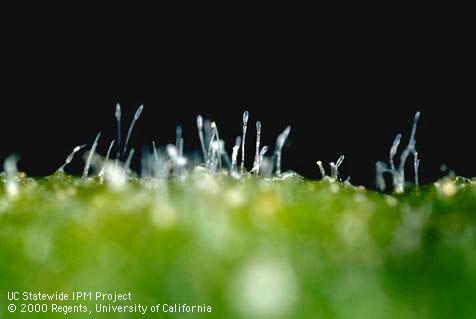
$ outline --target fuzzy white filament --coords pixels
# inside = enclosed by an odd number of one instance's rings
[[[176,127],[176,146],[179,152],[179,156],[182,156],[183,154],[183,141],[182,132],[182,128],[180,125]]]
[[[109,146],[104,163],[102,167],[100,172],[99,172],[98,176],[102,176],[104,175],[104,171],[106,164],[108,161],[109,160],[111,151],[113,146],[115,142],[115,140],[112,140]]]
[[[412,154],[414,158],[414,167],[415,181],[418,182],[418,171],[420,163],[418,159],[418,154],[416,150],[416,131],[418,123],[420,116],[420,112],[417,112],[414,117],[411,134],[408,145],[402,153],[400,159],[399,167],[398,172],[394,171],[395,176],[396,176],[395,180],[396,182],[394,186],[397,193],[403,193],[405,186],[405,165],[409,155]]]
[[[203,156],[204,162],[207,162],[207,152],[204,139],[203,130],[203,119],[201,115],[198,115],[196,121],[197,119],[197,127],[199,138]]]
[[[336,166],[334,162],[330,162],[331,173],[331,177],[333,180],[337,180],[338,173],[337,170]]]
[[[241,138],[239,135],[237,138],[236,136],[235,144],[233,147],[232,154],[231,173],[232,174],[237,174],[237,159],[240,146],[241,142]]]
[[[376,184],[377,188],[381,191],[384,191],[386,187],[386,185],[384,177],[384,173],[386,172],[390,172],[391,171],[387,169],[387,167],[386,163],[380,161],[376,163]]]
[[[219,169],[223,168],[222,167],[222,154],[224,146],[220,138],[218,128],[215,122],[213,122],[212,128],[213,128],[216,141],[215,142],[215,151],[217,164]]]
[[[344,155],[341,155],[335,164],[332,162],[330,163],[331,169],[331,178],[336,181],[340,180],[339,179],[339,174],[338,170],[340,166],[341,166],[344,159]]]
[[[87,157],[87,158],[83,172],[82,178],[86,178],[88,177],[91,161],[93,154],[94,154],[98,144],[98,141],[101,135],[101,132],[99,132],[94,141]]]
[[[258,121],[256,123],[256,145],[255,156],[253,166],[253,168],[258,167],[259,167],[260,146],[261,132],[261,123],[262,122]]]
[[[337,169],[341,166],[345,158],[344,155],[341,155],[337,161],[336,166]]]
[[[73,148],[72,152],[68,155],[63,165],[57,169],[57,172],[64,172],[64,168],[68,165],[70,164],[73,159],[75,154],[80,151],[80,150],[86,146],[86,144],[82,145],[80,145]]]
[[[130,168],[133,156],[134,156],[135,150],[136,149],[132,148],[129,153],[126,161],[124,166],[124,170],[125,170],[127,176],[130,172]]]
[[[117,128],[116,135],[116,142],[117,140],[116,149],[116,165],[121,155],[121,115],[121,107],[119,103],[117,103],[116,106],[115,116],[116,120],[116,130]]]
[[[395,169],[394,160],[394,158],[398,150],[399,145],[401,140],[402,135],[400,134],[398,134],[395,139],[390,150],[389,155],[389,160],[391,169]]]
[[[211,122],[211,131],[212,131],[209,142],[208,148],[208,152],[207,156],[208,160],[210,160],[213,152],[212,146],[215,140],[216,129],[215,131],[216,126],[215,122]]]
[[[175,145],[169,144],[166,149],[167,151],[167,155],[169,155],[170,159],[173,161],[175,161],[178,157],[177,147]]]
[[[213,173],[215,173],[219,167],[220,157],[220,144],[218,140],[214,140],[210,145],[211,154],[208,169]]]
[[[279,135],[276,141],[276,147],[275,151],[276,161],[276,173],[278,176],[281,175],[281,167],[282,149],[289,135],[291,128],[291,126],[287,126],[284,131],[280,134]]]
[[[414,171],[414,177],[415,185],[419,185],[419,170],[420,162],[416,148],[416,131],[421,112],[417,112],[414,117],[411,133],[408,144],[401,154],[398,168],[395,166],[394,159],[401,141],[401,134],[397,135],[393,143],[389,153],[389,161],[390,167],[379,161],[376,165],[376,184],[379,189],[384,190],[385,188],[385,181],[383,177],[383,173],[391,173],[393,185],[395,193],[403,193],[405,188],[405,166],[409,155],[412,154],[414,159],[413,167]]]
[[[156,165],[159,165],[160,162],[157,150],[157,148],[154,140],[152,143],[153,149],[153,153],[156,163]]]
[[[418,157],[418,152],[415,152],[414,157],[414,181],[416,186],[419,186],[419,171],[420,159]]]
[[[184,139],[182,137],[179,142],[179,155],[182,156],[183,156],[184,143]]]
[[[400,160],[399,172],[400,174],[400,183],[404,184],[403,185],[399,185],[400,191],[400,192],[404,192],[403,191],[405,180],[405,172],[404,172],[406,161],[410,153],[413,154],[415,163],[417,160],[417,152],[415,147],[416,145],[416,130],[417,126],[420,116],[420,112],[417,112],[414,117],[411,134],[407,148],[402,152]],[[417,167],[416,163],[413,167]]]
[[[327,176],[325,172],[324,165],[323,167],[322,161],[317,161],[316,164],[318,165],[320,172],[322,176],[322,178],[325,178]]]
[[[179,156],[178,150],[175,145],[171,144],[168,144],[166,148],[167,153],[171,160],[173,164],[173,168],[174,172],[175,175],[181,177],[183,174],[183,169],[187,163],[187,159],[183,156]]]
[[[106,165],[104,171],[104,178],[108,185],[114,190],[121,190],[127,186],[127,177],[126,173],[122,167],[111,163],[106,163]]]
[[[143,109],[143,105],[140,105],[138,109],[137,109],[133,119],[130,125],[127,136],[126,137],[122,154],[124,156],[127,150],[128,143],[130,139],[134,126],[137,121],[140,117],[142,113]]]
[[[203,122],[204,140],[207,147],[211,139],[213,131],[211,125],[212,122],[208,119]],[[208,148],[207,151],[208,153]]]
[[[168,164],[165,160],[162,155],[162,153],[159,154],[158,148],[157,147],[155,141],[153,141],[152,144],[153,148],[153,152],[154,162],[151,166],[152,168],[153,176],[157,178],[165,178],[168,176],[169,170]]]
[[[206,167],[213,172],[215,172],[216,168],[221,168],[221,157],[219,141],[219,135],[216,123],[212,121],[211,126],[212,131],[208,149],[207,162]]]
[[[263,161],[264,156],[268,150],[268,146],[264,145],[259,154],[259,159],[257,165],[256,173],[258,176],[260,172],[260,168]]]
[[[113,146],[115,142],[115,140],[112,140],[108,148],[108,150],[106,154],[106,159],[104,160],[108,161],[109,160],[111,151]]]
[[[230,170],[231,168],[231,162],[228,154],[225,147],[225,141],[221,140],[219,142],[219,149],[220,155],[224,160],[226,165]]]
[[[245,173],[244,172],[245,164],[245,143],[246,137],[247,125],[249,117],[249,113],[248,111],[244,111],[243,116],[243,128],[242,147],[241,166],[241,174]]]
[[[19,190],[19,188],[17,180],[17,160],[18,160],[16,155],[10,155],[4,162],[5,179],[6,185],[5,184],[7,194],[10,198],[14,198],[18,196]]]

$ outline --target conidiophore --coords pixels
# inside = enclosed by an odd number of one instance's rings
[[[260,172],[261,165],[263,161],[264,156],[268,150],[268,146],[266,145],[264,146],[263,146],[259,154],[259,159],[257,164],[256,173],[258,176]]]
[[[211,127],[212,131],[209,143],[208,150],[206,166],[211,172],[216,172],[216,169],[221,167],[221,159],[220,142],[218,130],[217,126],[215,122],[211,122]]]
[[[276,142],[275,150],[275,154],[274,155],[276,159],[276,173],[278,176],[281,175],[281,167],[282,149],[290,133],[291,127],[292,126],[287,126],[282,133],[278,135]]]
[[[178,150],[179,154],[179,156],[183,156],[183,146],[184,142],[182,134],[182,128],[179,124],[176,129],[176,146]]]
[[[96,137],[89,152],[84,168],[82,177],[85,178],[87,178],[89,173],[90,163],[91,165],[91,160],[94,154],[98,144],[98,141],[101,135],[101,132],[99,132]]]
[[[58,172],[64,172],[64,168],[69,164],[70,164],[73,159],[75,154],[80,151],[80,150],[86,146],[86,144],[82,145],[79,145],[73,148],[72,152],[68,155],[63,165],[58,168],[57,171]]]
[[[241,136],[237,136],[235,140],[235,144],[233,147],[232,152],[232,156],[231,171],[231,175],[235,177],[237,177],[238,176],[237,161],[238,154],[241,143]]]
[[[105,160],[100,172],[99,172],[98,176],[102,177],[104,174],[105,167],[110,157],[110,154],[113,146],[115,142],[115,140],[112,140],[110,143],[110,144],[107,151]]]
[[[255,156],[253,166],[253,170],[257,173],[258,170],[259,172],[259,169],[256,169],[259,167],[260,151],[261,130],[261,123],[262,122],[258,121],[256,123],[256,143]]]
[[[15,198],[18,195],[19,191],[19,186],[17,180],[17,162],[18,160],[16,155],[11,155],[4,161],[4,165],[5,179],[6,184],[5,186],[7,195],[11,198]]]
[[[219,151],[221,156],[225,162],[226,166],[231,170],[231,162],[228,154],[226,150],[225,143],[225,141],[223,140],[219,140]]]
[[[128,156],[124,165],[124,169],[127,175],[129,175],[130,171],[131,164],[133,156],[134,156],[135,150],[133,147],[129,152]]]
[[[376,185],[382,192],[386,188],[384,176],[385,172],[391,174],[394,192],[399,193],[403,193],[406,185],[405,174],[405,168],[406,162],[410,154],[413,155],[414,161],[413,165],[414,173],[414,179],[415,185],[419,185],[419,177],[418,179],[420,161],[418,157],[418,153],[416,149],[416,131],[421,112],[417,112],[414,117],[411,133],[408,144],[401,154],[399,164],[398,162],[398,167],[395,165],[394,158],[398,151],[398,148],[400,144],[402,135],[398,134],[395,138],[389,153],[389,165],[383,162],[376,162]]]
[[[143,105],[140,105],[136,111],[133,119],[131,122],[126,138],[122,152],[122,156],[124,157],[126,153],[129,141],[135,124],[140,117],[142,113],[143,109]]]
[[[241,174],[245,173],[244,172],[245,164],[245,143],[246,137],[247,125],[249,117],[249,113],[248,111],[244,111],[243,116],[243,128],[242,147],[241,168]]]
[[[341,155],[338,159],[336,163],[335,164],[332,162],[330,163],[331,171],[331,177],[332,179],[337,181],[339,178],[339,174],[338,170],[341,165],[342,164],[345,157],[343,156],[345,155]]]
[[[121,156],[121,147],[122,139],[121,141],[122,136],[121,129],[121,118],[122,116],[121,107],[119,103],[117,103],[116,106],[115,116],[116,122],[116,142],[117,140],[116,147],[116,166]]]
[[[204,139],[203,128],[203,119],[201,115],[198,115],[196,120],[197,122],[197,128],[203,156],[203,159],[206,164],[207,161],[207,152]]]
[[[172,144],[168,144],[166,148],[167,153],[171,161],[172,161],[173,169],[174,176],[182,178],[186,175],[184,169],[187,163],[187,159],[179,154],[179,152],[176,146]]]
[[[329,164],[331,169],[331,174],[329,177],[326,173],[323,165],[321,161],[317,161],[316,163],[318,166],[323,179],[326,179],[335,182],[340,181],[338,182],[342,182],[342,181],[339,176],[339,168],[342,164],[345,158],[344,155],[341,155],[336,162],[336,163],[332,162]]]
[[[121,128],[122,124],[122,112],[120,104],[116,104],[115,112],[116,128],[116,139],[110,142],[105,159],[98,155],[96,151],[101,133],[98,133],[89,151],[84,154],[85,163],[81,177],[85,179],[90,176],[89,172],[91,166],[99,170],[98,175],[102,180],[117,186],[123,185],[123,180],[136,175],[131,173],[131,163],[135,150],[128,148],[129,143],[135,124],[142,114],[143,109],[142,105],[137,109],[131,122],[125,139],[123,139]],[[245,144],[249,114],[246,110],[243,114],[242,136],[238,136],[235,141],[230,158],[225,147],[225,141],[221,139],[216,122],[203,119],[201,115],[197,116],[196,120],[201,149],[205,163],[204,167],[199,163],[200,169],[205,169],[210,173],[226,173],[235,178],[240,178],[246,170],[245,154],[246,154]],[[140,176],[144,178],[168,177],[171,171],[175,177],[186,177],[190,169],[194,169],[184,154],[184,142],[182,126],[177,126],[175,143],[166,146],[164,154],[169,156],[160,156],[155,141],[152,142],[152,148],[143,148],[141,154],[141,165]],[[262,126],[261,121],[256,121],[256,150],[251,173],[257,175],[271,176],[273,174],[276,160],[277,176],[286,177],[281,172],[281,154],[283,146],[290,132],[290,125],[276,138],[276,146],[272,157],[264,158],[269,149],[267,145],[261,147],[261,138]],[[79,145],[73,149],[57,172],[63,172],[65,167],[73,160],[76,153],[83,149],[86,145]],[[113,147],[117,153],[113,164],[110,159]],[[241,173],[238,166],[240,147],[242,152],[241,163]],[[226,164],[222,168],[222,163]]]

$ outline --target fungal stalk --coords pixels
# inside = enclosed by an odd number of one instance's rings
[[[6,185],[5,186],[8,197],[13,198],[17,197],[19,193],[19,187],[17,179],[17,163],[18,159],[16,155],[10,155],[4,162],[5,181]]]
[[[329,177],[326,173],[322,162],[320,161],[315,162],[318,166],[323,179],[326,179],[332,182],[342,182],[342,181],[339,177],[339,168],[342,164],[344,160],[344,155],[341,155],[338,159],[336,163],[332,162],[329,164],[331,169],[331,174]]]
[[[241,149],[242,147],[241,166],[241,174],[245,173],[244,172],[245,166],[245,143],[246,137],[247,125],[249,117],[249,113],[248,111],[244,111],[243,116],[243,133],[242,142]]]
[[[153,153],[156,163],[156,165],[159,165],[160,162],[156,146],[155,141],[152,142],[153,149]]]
[[[122,166],[120,166],[110,163],[106,163],[104,171],[104,179],[109,186],[114,190],[121,190],[127,186],[127,176],[125,171]]]
[[[282,133],[278,135],[276,142],[275,152],[276,164],[276,173],[279,177],[281,174],[281,167],[282,149],[289,135],[291,128],[291,126],[287,126]]]
[[[124,169],[127,176],[130,172],[130,168],[133,156],[134,156],[135,150],[136,149],[132,148],[129,153],[128,156],[124,165]]]
[[[419,171],[420,159],[418,157],[418,152],[415,152],[414,157],[414,182],[416,186],[419,186]]]
[[[208,168],[212,173],[216,173],[218,166],[219,168],[220,156],[220,144],[218,140],[215,140],[211,142],[210,147],[211,155],[209,159],[209,164]]]
[[[152,165],[153,171],[155,177],[167,177],[168,173],[167,171],[168,171],[167,165],[164,165],[164,160],[162,156],[159,156],[159,152],[157,150],[156,144],[153,140],[152,145],[153,147],[154,165]]]
[[[253,167],[254,168],[259,166],[260,146],[261,132],[261,123],[262,122],[258,121],[256,123],[256,145],[255,156],[254,160]]]
[[[206,119],[203,124],[204,136],[205,143],[207,147],[210,146],[208,145],[211,139],[213,132],[211,125],[212,122],[210,120]],[[208,153],[208,148],[207,151]]]
[[[256,175],[259,175],[260,171],[260,168],[263,161],[264,156],[268,150],[268,146],[266,145],[264,146],[263,146],[259,154],[259,159],[257,165],[256,171]]]
[[[226,165],[230,170],[231,166],[231,162],[228,154],[225,147],[225,141],[221,140],[219,140],[219,149],[220,155],[224,160]]]
[[[384,175],[385,172],[390,172],[392,171],[388,169],[386,163],[378,161],[376,164],[376,185],[379,190],[384,191],[386,187],[386,185]]]
[[[179,156],[179,154],[178,150],[176,146],[172,144],[168,144],[166,148],[167,153],[171,160],[173,165],[173,168],[175,176],[182,177],[183,175],[183,169],[187,163],[187,159],[183,156]]]
[[[122,144],[121,135],[122,135],[121,132],[121,107],[119,103],[117,103],[116,106],[115,116],[116,120],[116,142],[117,140],[116,149],[116,165],[121,156],[121,142]]]
[[[94,141],[87,157],[83,172],[82,178],[84,179],[88,177],[91,161],[92,158],[94,154],[98,144],[98,141],[101,135],[101,132],[99,132],[96,137]]]
[[[178,150],[180,156],[184,155],[183,154],[183,143],[182,132],[182,128],[179,124],[176,129],[176,146]]]
[[[86,146],[86,144],[82,145],[79,145],[73,148],[72,152],[68,155],[64,163],[61,167],[58,168],[56,172],[64,172],[64,168],[71,163],[74,158],[75,154],[80,151],[80,150]]]
[[[235,140],[235,145],[233,146],[232,153],[231,173],[233,176],[234,174],[236,175],[238,174],[237,165],[237,159],[240,146],[241,142],[241,136],[237,136]]]
[[[203,128],[203,119],[201,115],[198,115],[196,121],[197,119],[197,127],[200,143],[204,161],[206,164],[207,160],[207,152],[204,139]]]
[[[403,193],[405,188],[406,181],[405,176],[405,166],[409,155],[413,155],[413,159],[414,179],[415,185],[419,185],[419,172],[420,160],[418,157],[418,153],[416,149],[416,131],[420,116],[420,112],[417,112],[414,117],[411,133],[408,144],[401,154],[399,163],[397,168],[394,162],[394,158],[397,153],[401,140],[402,135],[398,134],[395,138],[389,153],[389,168],[385,163],[377,162],[376,167],[376,185],[381,190],[385,190],[386,186],[385,183],[384,174],[388,173],[392,175],[392,181],[395,194],[396,193]]]
[[[212,129],[214,130],[213,134],[215,135],[215,145],[216,159],[218,166],[218,167],[220,170],[222,166],[222,162],[221,160],[223,148],[222,147],[222,142],[220,138],[218,128],[215,122],[213,122],[212,125]]]
[[[102,177],[104,174],[104,172],[105,166],[108,161],[109,160],[111,151],[113,146],[115,142],[115,140],[112,140],[108,148],[108,151],[107,151],[105,160],[100,172],[99,172],[98,176]]]
[[[221,168],[221,151],[219,135],[217,126],[215,122],[211,122],[211,127],[212,131],[208,149],[207,161],[206,165],[208,169],[212,172],[215,172],[217,168]]]
[[[338,181],[339,179],[339,174],[338,170],[342,163],[344,159],[344,155],[341,155],[335,164],[332,162],[330,163],[331,171],[331,177],[334,181]]]
[[[140,177],[144,179],[149,179],[147,178],[153,177],[153,167],[154,163],[153,162],[154,160],[152,154],[146,149],[148,148],[143,147],[141,151],[141,155],[140,162],[141,163],[140,170]]]
[[[124,156],[127,150],[128,144],[129,141],[135,124],[140,117],[142,113],[143,109],[143,105],[140,105],[136,111],[133,119],[130,125],[126,138],[124,145],[123,151],[122,152],[122,156]]]
[[[327,177],[324,167],[322,163],[322,161],[317,161],[316,164],[318,165],[321,175],[323,179],[326,177]]]

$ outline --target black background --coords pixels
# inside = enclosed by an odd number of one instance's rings
[[[252,157],[254,146],[254,121],[261,120],[263,124],[263,143],[274,147],[276,135],[289,123],[293,128],[283,156],[284,166],[311,178],[319,177],[316,160],[334,161],[343,153],[346,157],[342,169],[344,176],[350,175],[354,184],[373,185],[375,161],[386,159],[394,136],[399,132],[404,133],[404,144],[410,132],[413,115],[418,109],[423,112],[417,136],[423,182],[430,182],[443,175],[439,165],[446,164],[457,173],[470,177],[476,175],[474,114],[474,72],[470,41],[453,33],[445,34],[429,26],[407,33],[396,30],[379,33],[350,26],[341,29],[336,25],[323,30],[308,28],[302,31],[275,27],[263,28],[259,30],[231,30],[220,32],[220,26],[213,26],[207,31],[199,28],[172,26],[149,37],[117,32],[83,35],[81,28],[72,32],[52,37],[49,31],[35,31],[31,29],[3,40],[1,66],[0,158],[14,152],[21,156],[20,169],[35,177],[55,172],[75,145],[92,142],[98,131],[103,132],[98,151],[104,154],[115,133],[114,110],[117,101],[123,106],[123,117],[129,121],[138,106],[144,104],[144,111],[131,140],[131,146],[139,148],[155,140],[162,145],[174,142],[175,125],[183,125],[186,152],[199,150],[195,121],[196,114],[215,120],[230,150],[235,137],[241,133],[241,115],[244,110],[250,111],[248,160]],[[82,162],[78,156],[69,172],[80,173]]]

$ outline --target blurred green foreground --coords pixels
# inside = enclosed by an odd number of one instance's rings
[[[324,181],[247,179],[239,181],[198,173],[185,181],[152,182],[142,181],[130,182],[122,189],[114,189],[95,180],[84,180],[62,175],[39,179],[21,178],[18,195],[9,197],[0,177],[0,318],[317,318],[476,318],[476,185],[468,180],[444,179],[433,185],[398,196],[380,194],[360,188]],[[8,300],[8,292],[69,293],[69,301],[38,301]],[[131,301],[72,301],[71,294],[78,292],[131,293]],[[161,305],[156,313],[96,313],[96,305]],[[162,312],[162,304],[211,306],[211,312]],[[88,313],[61,313],[51,311],[53,303],[64,306],[86,305]],[[22,304],[47,304],[47,312],[21,313]],[[7,306],[15,304],[16,312],[9,312]]]

